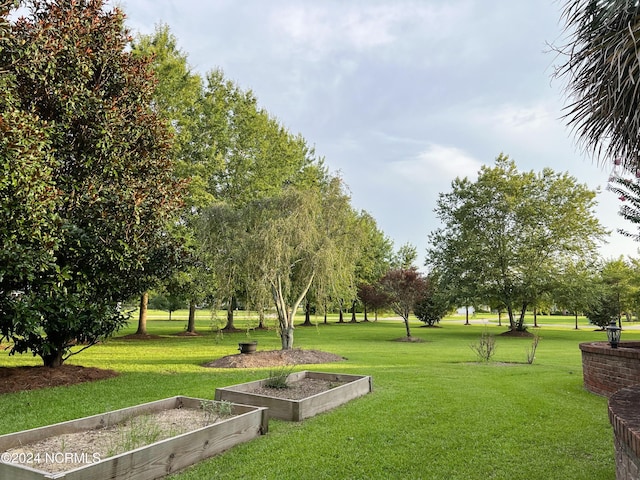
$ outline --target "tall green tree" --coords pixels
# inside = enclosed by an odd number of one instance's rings
[[[422,296],[417,299],[413,307],[414,313],[419,320],[431,327],[435,326],[447,313],[452,307],[449,296],[441,283],[441,279],[436,272],[431,272],[425,279],[425,284]]]
[[[507,308],[511,330],[523,330],[526,310],[541,295],[562,266],[577,258],[585,258],[595,255],[597,242],[606,235],[593,212],[596,193],[567,174],[556,173],[548,168],[539,173],[518,171],[514,162],[501,154],[493,167],[483,166],[479,172],[477,182],[458,178],[452,182],[452,191],[439,196],[436,212],[444,226],[431,233],[427,263],[448,278],[458,275],[458,286],[475,290],[487,299],[499,300]]]
[[[41,357],[46,366],[57,367],[70,355],[108,337],[128,320],[117,303],[147,289],[150,273],[159,276],[167,275],[174,264],[176,244],[166,230],[180,204],[182,187],[176,176],[168,153],[171,147],[169,129],[153,108],[153,75],[147,61],[135,58],[129,50],[130,36],[124,26],[124,14],[117,8],[109,10],[102,0],[34,0],[26,2],[29,14],[13,22],[2,46],[3,79],[2,86],[6,93],[8,118],[33,119],[33,126],[13,122],[16,136],[33,159],[44,162],[43,175],[33,187],[44,194],[42,226],[53,219],[52,240],[44,243],[46,255],[44,268],[35,275],[4,271],[2,276],[12,275],[12,290],[2,290],[0,333],[12,341],[12,353],[30,352]]]
[[[583,313],[589,310],[598,294],[599,273],[594,264],[588,263],[581,259],[564,265],[556,279],[552,293],[552,297],[559,308],[568,310],[574,315],[575,323],[575,329],[578,330],[578,316]]]
[[[611,298],[613,298],[618,312],[617,317],[618,322],[620,323],[622,313],[627,312],[632,308],[635,289],[633,285],[633,272],[628,262],[622,256],[616,259],[611,259],[605,262],[600,271],[601,280]]]
[[[369,306],[375,310],[381,305],[380,298],[376,293],[374,286],[379,279],[389,270],[393,255],[393,242],[379,229],[375,220],[367,211],[361,211],[358,217],[358,228],[361,233],[360,248],[355,267],[355,279],[357,290],[357,298],[362,303],[364,311],[364,321],[368,321],[367,312]]]
[[[204,116],[204,82],[200,75],[192,71],[187,54],[179,49],[177,39],[166,24],[157,26],[153,34],[137,36],[132,45],[132,53],[135,57],[150,60],[156,79],[153,100],[156,110],[168,124],[173,134],[173,140],[170,154],[175,164],[176,175],[188,181],[183,208],[180,213],[181,219],[171,229],[172,235],[183,240],[187,247],[180,270],[175,273],[176,278],[166,280],[174,287],[180,285],[182,294],[189,298],[189,309],[188,332],[195,333],[195,306],[211,294],[212,287],[210,269],[198,256],[198,243],[194,228],[194,218],[201,210],[214,202],[215,198],[210,184],[213,173],[222,167],[222,162],[215,149],[215,142]],[[145,310],[141,307],[138,334],[146,334],[146,319],[142,318]]]
[[[276,195],[252,200],[240,205],[215,206],[207,210],[202,219],[202,236],[204,248],[218,259],[217,264],[221,272],[228,272],[230,288],[247,290],[253,294],[247,299],[263,307],[265,298],[268,294],[276,308],[283,350],[293,348],[294,320],[298,309],[314,281],[322,292],[334,281],[340,283],[353,272],[355,261],[351,236],[343,221],[353,213],[339,177],[318,178],[320,183],[303,188],[291,185]],[[224,232],[216,231],[222,217],[226,219]]]
[[[212,207],[212,212],[217,209],[220,215],[225,210],[240,212],[249,204],[280,195],[285,187],[294,185],[303,188],[314,183],[323,170],[321,163],[301,136],[292,134],[264,109],[259,107],[257,100],[251,90],[244,90],[237,84],[225,78],[222,70],[216,69],[207,74],[202,103],[200,130],[211,136],[209,142],[213,152],[213,157],[220,162],[220,167],[209,171],[206,183],[208,191],[219,203]],[[243,286],[244,279],[233,275],[240,275],[240,270],[236,265],[216,263],[211,270],[217,278],[215,282],[218,288],[216,296],[232,306],[236,296],[252,295],[257,303],[264,303],[264,292],[260,290],[248,290]],[[233,311],[230,309],[225,329],[233,330]],[[219,246],[218,251],[236,251],[240,245]],[[226,241],[233,242],[225,232],[219,231],[222,244]],[[210,246],[211,234],[217,228],[212,226],[212,230],[206,231],[205,235]],[[210,257],[211,249],[203,255]]]

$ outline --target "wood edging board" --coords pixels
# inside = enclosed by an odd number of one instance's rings
[[[0,479],[23,480],[84,480],[88,479],[97,480],[149,480],[161,478],[226,450],[237,444],[248,441],[268,432],[268,415],[265,408],[247,405],[233,404],[232,409],[234,416],[216,423],[172,437],[117,455],[64,472],[51,473],[18,464],[0,462]],[[56,424],[8,434],[0,435],[0,452],[21,445],[25,445],[53,436],[99,428],[119,423],[133,416],[176,408],[199,408],[203,399],[179,396],[169,398]]]
[[[289,421],[300,421],[339,406],[361,396],[368,394],[373,390],[372,376],[306,371],[300,371],[289,375],[287,380],[292,382],[306,378],[312,378],[346,383],[317,394],[298,400],[294,400],[253,393],[252,390],[265,385],[267,379],[258,380],[216,389],[215,399],[268,408],[269,417]]]

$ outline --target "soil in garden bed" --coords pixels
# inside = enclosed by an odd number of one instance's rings
[[[183,408],[167,410],[135,416],[124,422],[104,428],[60,435],[44,439],[34,443],[7,450],[4,455],[15,459],[15,463],[22,463],[30,467],[52,473],[62,472],[76,468],[153,443],[210,425],[232,416],[230,413],[215,411],[206,407],[202,409]]]
[[[303,378],[297,381],[287,383],[287,388],[257,387],[251,390],[250,393],[285,399],[292,400],[300,400],[326,391],[344,384],[346,382],[330,381],[321,379],[309,378]]]
[[[278,366],[329,363],[341,361],[346,359],[336,354],[314,350],[290,349],[292,350],[281,350],[259,351],[249,354],[238,354],[226,356],[203,365],[204,367],[223,368],[252,368]]]

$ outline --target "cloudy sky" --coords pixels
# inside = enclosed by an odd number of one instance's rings
[[[609,244],[602,247],[603,257],[638,256],[638,244],[614,232],[618,228],[632,228],[617,215],[620,201],[605,189],[611,167],[596,164],[578,148],[561,118],[564,101],[562,82],[552,79],[554,65],[561,63],[548,44],[562,44],[561,0],[118,0],[134,33],[152,33],[158,23],[167,23],[194,70],[203,74],[217,67],[244,89],[251,89],[263,107],[294,133],[300,133],[334,172],[339,172],[351,190],[353,206],[370,212],[397,247],[408,242],[417,246],[422,264],[429,232],[440,225],[433,212],[439,192],[450,192],[451,182],[456,176],[475,178],[481,164],[491,164],[501,152],[511,156],[521,170],[540,170],[545,167],[568,172],[592,188],[602,188],[596,213],[604,226],[613,231]]]

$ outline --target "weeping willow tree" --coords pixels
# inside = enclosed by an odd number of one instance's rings
[[[255,220],[243,269],[250,284],[247,289],[258,291],[262,288],[268,290],[275,305],[283,350],[292,349],[294,337],[294,320],[298,309],[313,284],[318,292],[331,291],[331,285],[354,284],[353,275],[359,243],[354,220],[355,215],[340,179],[333,177],[316,188],[308,189],[289,188],[279,195],[252,203],[248,217]]]
[[[640,2],[630,0],[572,0],[565,3],[562,15],[568,42],[557,49],[566,60],[556,71],[555,76],[566,79],[569,103],[566,107],[566,120],[583,147],[600,161],[615,159],[630,172],[640,168],[640,74]]]
[[[203,213],[200,229],[203,248],[215,259],[216,268],[220,273],[225,272],[230,286],[247,292],[247,304],[259,310],[264,308],[267,297],[272,301],[276,311],[283,350],[293,348],[294,320],[299,307],[312,286],[322,292],[331,291],[331,285],[353,283],[353,273],[360,243],[355,224],[355,215],[340,179],[335,176],[304,187],[290,186],[275,195],[251,200],[241,205],[223,204],[212,207]]]

